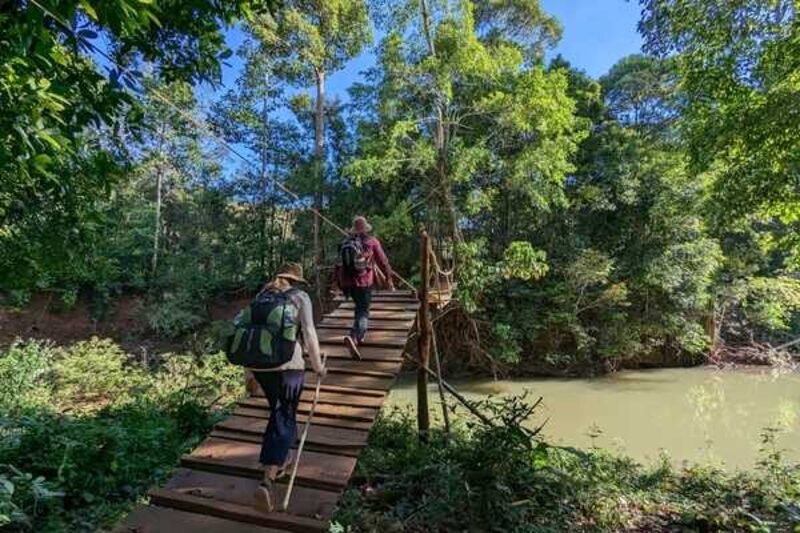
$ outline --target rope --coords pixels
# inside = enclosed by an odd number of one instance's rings
[[[444,295],[442,289],[441,282],[442,276],[445,279],[448,293],[452,296],[452,276],[455,269],[455,265],[448,271],[444,271],[441,267],[435,254],[432,249],[429,249],[429,253],[433,263],[435,271],[436,271],[435,276],[436,290],[438,294],[439,302],[441,305]]]

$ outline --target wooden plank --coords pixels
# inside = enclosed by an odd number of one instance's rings
[[[209,437],[189,455],[182,456],[181,464],[186,467],[238,476],[258,478],[263,475],[263,468],[259,461],[260,445],[255,443],[247,443]],[[309,451],[304,451],[299,465],[296,481],[298,485],[327,490],[341,490],[346,486],[355,466],[356,459],[352,457]]]
[[[338,427],[331,427],[324,425],[318,425],[316,416],[312,421],[307,438],[307,442],[316,444],[334,449],[339,448],[354,448],[361,449],[367,445],[367,432],[361,430]],[[260,438],[264,431],[267,424],[267,419],[236,416],[232,416],[215,425],[215,429],[255,434]]]
[[[337,417],[324,416],[317,410],[314,415],[313,421],[313,425],[365,431],[369,431],[372,425],[372,421],[363,421]],[[235,416],[266,420],[269,420],[269,410],[262,408],[238,407],[233,414]],[[305,424],[308,419],[308,415],[298,411],[297,418],[298,424]]]
[[[369,319],[369,331],[401,331],[407,334],[414,321],[388,320]],[[353,318],[324,318],[316,327],[319,329],[333,329],[350,328],[353,322]]]
[[[375,320],[413,322],[416,316],[416,313],[412,311],[393,311],[377,310],[370,308],[370,319]],[[329,313],[324,315],[323,319],[333,318],[342,319],[348,319],[352,321],[354,317],[354,310],[350,309],[343,309],[340,307]]]
[[[368,369],[369,365],[375,363],[352,360],[340,360],[332,360],[334,364],[327,364],[327,369],[328,375],[351,375],[389,379],[394,379],[399,372],[395,370],[385,371]],[[399,368],[396,363],[390,362],[390,369]],[[354,363],[350,366],[344,365],[340,363]]]
[[[359,456],[364,447],[363,446],[345,447],[332,447],[314,442],[309,442],[307,439],[303,453],[311,451],[336,455],[340,455],[354,458]],[[236,431],[231,431],[224,429],[214,429],[208,436],[214,438],[261,445],[262,441],[262,436],[252,433],[247,433]],[[296,449],[298,444],[294,444],[292,449]]]
[[[364,360],[357,361],[350,358],[335,358],[329,357],[327,364],[329,372],[345,371],[349,372],[352,371],[356,373],[363,374],[374,372],[381,373],[385,375],[397,375],[400,371],[403,364],[399,361],[376,361],[372,360],[368,361]]]
[[[408,339],[408,333],[405,331],[368,331],[366,337],[359,347],[378,347],[401,348],[405,347]],[[348,328],[340,328],[336,329],[321,329],[317,331],[320,343],[342,344],[344,336],[350,333]]]
[[[353,395],[336,391],[330,391],[322,390],[318,400],[319,404],[324,404],[341,405],[359,407],[369,407],[380,408],[383,403],[385,393],[378,396],[366,395]],[[301,402],[306,401],[312,401],[314,396],[314,390],[304,390],[301,394]],[[263,396],[257,394],[252,396],[252,399],[261,399],[260,405],[266,406],[266,401]]]
[[[152,489],[149,494],[151,502],[157,505],[238,521],[264,526],[275,527],[298,533],[325,533],[328,529],[327,521],[313,519],[279,512],[265,513],[258,510],[253,505],[241,505],[163,489]]]
[[[376,380],[375,383],[379,385],[385,380],[367,377],[359,380],[359,376],[349,376],[351,379],[346,379],[348,376],[345,376],[340,379],[334,380],[341,384],[336,385],[330,384],[323,384],[320,388],[321,391],[342,393],[354,396],[365,396],[382,398],[387,394],[388,388],[384,385],[380,389],[364,388],[365,384],[364,379]],[[316,382],[306,381],[303,386],[303,392],[300,399],[305,399],[309,398],[308,393],[312,396],[316,386]],[[264,398],[263,390],[259,388],[252,393],[253,397]],[[347,386],[351,384],[359,387]]]
[[[323,381],[323,386],[328,387],[334,386],[358,389],[367,389],[381,391],[388,391],[394,383],[395,375],[366,375],[349,372],[334,372],[329,371]],[[306,373],[305,380],[305,384],[316,384],[316,374],[310,371]]]
[[[407,301],[418,302],[417,297],[409,291],[372,291],[371,296],[373,301],[378,300],[390,300]],[[336,294],[333,298],[333,302],[342,302],[347,300],[343,294]]]
[[[378,408],[372,407],[361,407],[344,405],[322,404],[318,404],[315,413],[315,417],[322,419],[329,419],[335,422],[339,421],[346,422],[360,422],[366,424],[370,427],[378,413]],[[269,414],[265,400],[254,398],[242,400],[234,413],[238,416],[247,416],[255,418],[268,418]],[[309,413],[311,402],[300,402],[298,412],[298,417],[304,417]]]
[[[163,488],[170,491],[241,505],[252,505],[254,494],[261,480],[233,476],[184,468],[178,468]],[[308,517],[318,520],[330,518],[334,512],[339,493],[335,491],[327,491],[305,487],[295,487],[292,494],[287,512],[292,515]],[[282,501],[287,487],[286,481],[274,484],[274,492],[276,496],[276,501]]]
[[[362,346],[359,351],[362,357],[361,362],[403,362],[402,349],[396,348],[389,348],[369,346]],[[321,344],[321,351],[327,355],[329,359],[345,359],[353,361],[354,359],[341,340],[334,342]]]
[[[376,398],[384,399],[388,392],[387,390],[359,388],[337,385],[328,385],[324,384],[320,386],[320,391],[341,393],[345,395],[354,396],[366,396]],[[305,387],[310,389],[313,387],[309,386]]]
[[[404,289],[396,288],[395,290],[381,289],[372,291],[374,295],[396,295],[411,296],[415,296],[416,292],[409,289]]]
[[[385,305],[392,306],[401,306],[405,310],[418,305],[419,303],[416,299],[406,298],[397,298],[377,297],[373,296],[370,303],[370,307],[380,307]],[[346,300],[340,297],[333,300],[334,302],[343,306],[354,302],[350,299]]]
[[[373,302],[370,307],[370,311],[376,310],[377,311],[397,311],[404,312],[415,311],[418,307],[418,303],[396,302]],[[351,302],[344,302],[339,305],[338,309],[349,310],[354,310],[356,306]]]
[[[114,533],[185,533],[208,532],[241,533],[285,533],[286,530],[235,521],[208,515],[184,511],[151,505],[139,505],[119,524],[113,529]]]

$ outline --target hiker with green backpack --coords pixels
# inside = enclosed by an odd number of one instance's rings
[[[285,474],[291,465],[290,450],[297,437],[296,415],[304,383],[305,361],[303,355],[304,347],[313,369],[321,379],[326,373],[321,358],[318,339],[314,324],[312,303],[307,293],[296,286],[304,282],[301,264],[288,263],[279,269],[275,277],[234,320],[233,333],[227,337],[225,351],[231,363],[245,367],[252,375],[263,391],[269,405],[270,415],[263,439],[259,462],[264,466],[263,480],[255,494],[256,507],[269,513],[275,508],[273,483]]]

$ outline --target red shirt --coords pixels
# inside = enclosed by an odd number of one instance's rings
[[[353,287],[372,287],[375,282],[374,266],[377,266],[386,276],[388,281],[392,279],[392,271],[387,257],[379,240],[372,236],[367,235],[362,238],[362,243],[366,259],[369,266],[364,272],[355,276],[347,275],[340,266],[337,266],[339,284],[342,289]]]

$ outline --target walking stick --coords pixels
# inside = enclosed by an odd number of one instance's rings
[[[287,511],[297,473],[301,456],[307,436],[317,404],[320,392],[321,383],[323,378],[320,374],[317,378],[317,380],[314,398],[312,403],[298,448],[287,490],[283,500],[281,510]],[[323,354],[322,363],[322,367],[326,369],[327,354]]]

